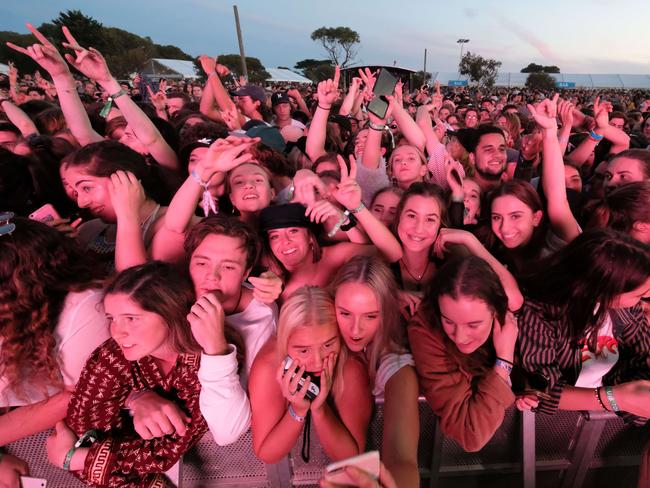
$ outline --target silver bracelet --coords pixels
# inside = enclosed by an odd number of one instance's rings
[[[353,214],[357,214],[366,208],[365,204],[362,202],[361,202],[358,207],[354,208],[355,209],[350,209],[350,212]]]
[[[304,423],[306,418],[306,416],[301,416],[296,413],[293,408],[291,404],[289,404],[288,411],[291,417],[296,421],[300,423]]]

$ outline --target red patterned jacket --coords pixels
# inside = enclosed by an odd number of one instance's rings
[[[166,378],[150,356],[131,363],[125,359],[118,345],[113,339],[109,339],[92,353],[86,364],[77,384],[68,408],[66,423],[79,436],[91,429],[99,430],[101,439],[91,446],[83,470],[73,473],[90,486],[105,487],[156,488],[166,486],[162,473],[169,469],[195,444],[199,441],[208,428],[200,412],[199,403],[200,384],[197,376],[200,359],[199,354],[181,354],[172,370]],[[144,388],[152,390],[180,406],[191,419],[186,435],[182,437],[175,434],[149,440],[141,439],[134,430],[132,420],[124,406],[130,393]]]

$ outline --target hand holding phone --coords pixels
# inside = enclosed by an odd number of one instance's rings
[[[311,378],[310,379],[304,396],[307,400],[312,401],[317,397],[320,392],[319,381],[319,377],[313,377],[306,372],[303,368],[297,368],[297,365],[291,357],[287,356],[284,362],[284,375],[290,374],[289,381],[294,383],[294,380],[300,370],[304,370],[296,383],[296,388],[293,390],[296,394],[304,389],[307,377]],[[291,390],[290,388],[289,394],[291,397]]]
[[[51,204],[46,204],[41,207],[29,215],[30,219],[39,221],[45,223],[61,219],[61,217],[56,210]]]
[[[391,74],[388,70],[382,68],[373,89],[374,98],[372,100],[368,105],[368,110],[380,119],[385,119],[389,104],[385,97],[392,95],[395,89],[398,79]]]

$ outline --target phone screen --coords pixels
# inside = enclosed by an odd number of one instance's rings
[[[375,84],[373,92],[375,96],[372,101],[368,104],[368,110],[381,119],[385,118],[388,107],[388,103],[385,97],[387,95],[392,95],[398,80],[398,79],[387,70],[382,68]]]

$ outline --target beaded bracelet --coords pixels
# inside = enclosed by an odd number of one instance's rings
[[[595,390],[595,395],[597,399],[598,402],[603,409],[605,411],[609,411],[603,402],[600,394],[601,388],[602,387],[596,387]]]

